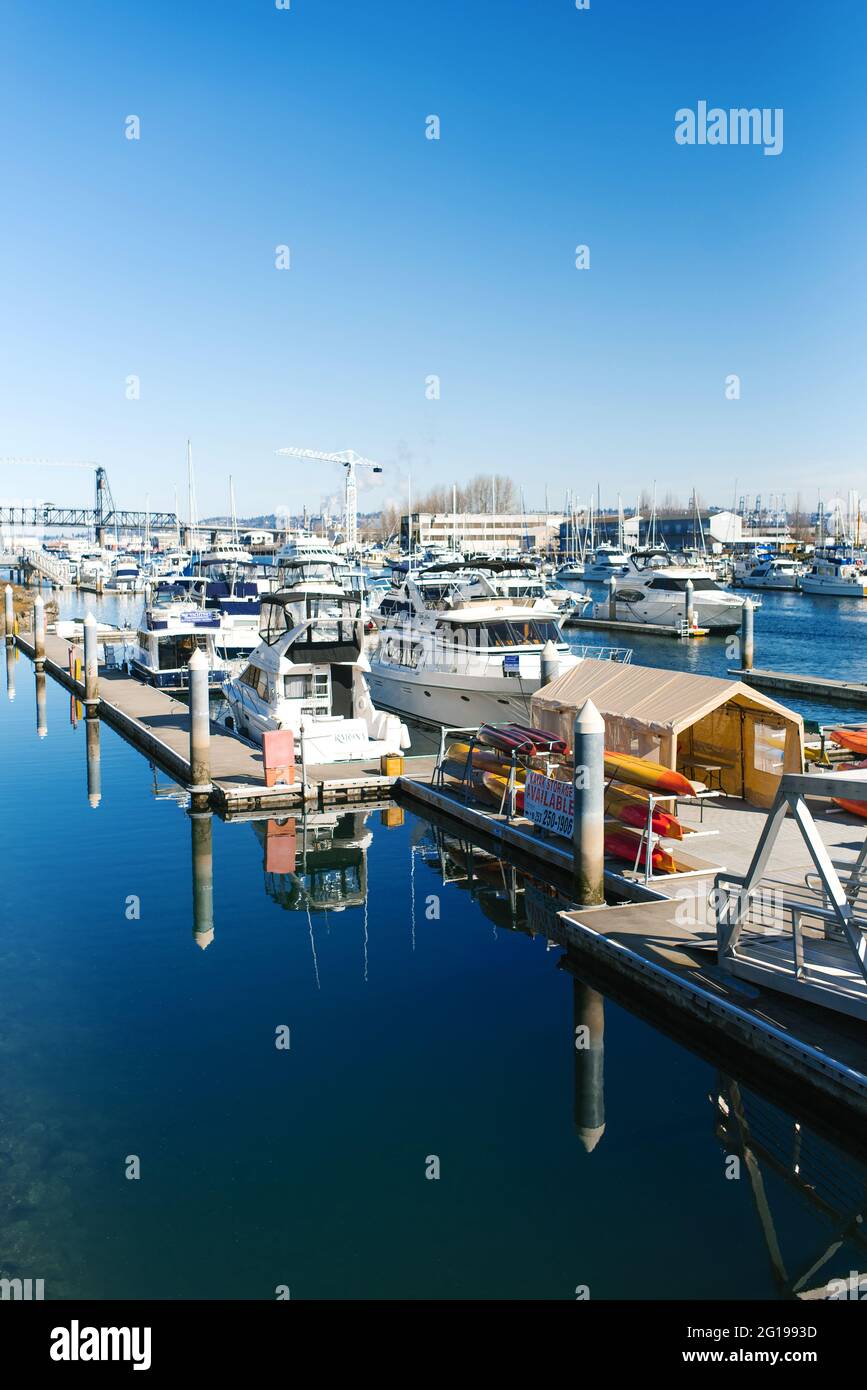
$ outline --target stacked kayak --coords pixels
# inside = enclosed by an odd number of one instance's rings
[[[844,798],[833,798],[834,803],[851,814],[867,820],[867,802],[855,801]],[[867,762],[863,762],[843,763],[838,765],[837,771],[841,773],[858,771],[867,774]]]

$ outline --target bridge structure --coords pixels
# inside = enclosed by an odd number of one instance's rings
[[[58,506],[52,503],[38,503],[0,506],[0,529],[13,531],[17,529],[28,530],[66,527],[92,530],[97,544],[104,545],[106,534],[111,531],[144,531],[148,526],[153,530],[176,530],[179,523],[175,512],[116,510],[105,468],[97,466],[95,470],[96,480],[94,508]]]

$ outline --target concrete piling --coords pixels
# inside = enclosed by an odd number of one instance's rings
[[[100,738],[100,722],[98,717],[88,717],[85,723],[86,733],[87,787],[88,804],[94,809],[99,806],[101,799],[101,761]]]
[[[34,601],[33,614],[34,659],[37,669],[43,669],[45,660],[45,609],[44,600],[39,593]]]
[[[742,611],[741,636],[741,669],[746,670],[752,669],[754,658],[754,610],[752,601],[748,596],[744,601]]]
[[[696,625],[695,616],[694,593],[694,585],[692,579],[687,579],[685,590],[685,617],[688,628],[692,628]]]
[[[97,643],[97,622],[92,613],[87,613],[84,622],[84,646],[85,704],[88,714],[95,713],[99,702],[99,688]]]
[[[611,622],[616,621],[616,606],[617,602],[616,597],[617,583],[617,579],[616,575],[611,575],[608,582],[608,617]]]
[[[203,950],[214,940],[213,913],[213,862],[212,839],[212,816],[210,812],[190,811],[193,890],[193,937],[196,944]]]
[[[574,1068],[574,1105],[573,1114],[576,1131],[583,1146],[588,1153],[594,1149],[602,1137],[605,1127],[604,1094],[604,999],[602,995],[576,978],[573,982]]]
[[[14,611],[13,590],[11,585],[7,584],[4,591],[4,612],[5,634],[7,644],[12,644],[14,640]]]
[[[595,906],[604,904],[604,761],[605,727],[604,721],[594,703],[588,698],[577,713],[574,724],[574,744],[573,786],[574,794],[573,846],[573,876],[576,901],[580,906]]]
[[[37,736],[44,739],[47,735],[47,679],[43,670],[35,670]]]
[[[558,677],[560,664],[559,655],[554,642],[549,639],[544,645],[541,655],[541,685],[546,686]]]
[[[207,659],[202,651],[196,650],[188,663],[190,700],[190,782],[195,805],[196,798],[207,797],[211,789],[210,756],[209,671]]]

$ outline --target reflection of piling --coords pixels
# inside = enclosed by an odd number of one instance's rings
[[[190,699],[190,778],[194,809],[201,809],[201,803],[211,792],[210,752],[209,670],[207,660],[203,652],[196,650],[188,663]]]
[[[541,685],[546,686],[556,679],[559,673],[559,655],[553,641],[549,639],[544,645],[541,655]]]
[[[87,613],[84,622],[84,654],[85,698],[84,703],[87,708],[88,714],[95,711],[99,701],[97,622],[92,613]]]
[[[691,629],[696,625],[695,620],[694,591],[694,585],[692,579],[687,579],[685,590],[685,615],[687,626]]]
[[[577,902],[585,907],[604,904],[604,757],[605,723],[594,703],[588,699],[577,713],[574,724],[574,761],[573,776],[574,798],[573,843],[573,867],[574,889]]]
[[[43,738],[47,736],[47,703],[46,678],[44,671],[39,670],[35,671],[37,733],[38,737]]]
[[[603,1135],[605,1127],[604,1106],[604,998],[599,993],[575,978],[573,982],[573,1008],[575,1063],[574,1080],[574,1123],[581,1142],[588,1153],[594,1149]]]
[[[203,950],[214,940],[213,915],[213,864],[212,841],[212,816],[210,812],[190,811],[191,833],[193,889],[193,939]]]
[[[89,805],[93,808],[97,808],[101,800],[101,762],[100,739],[100,723],[98,717],[90,716],[86,719],[87,793]]]
[[[617,579],[616,575],[611,575],[608,582],[608,613],[609,621],[616,621],[617,611],[617,598],[616,594],[617,588]]]
[[[14,640],[14,609],[13,590],[11,585],[6,584],[4,594],[4,624],[6,641],[7,645],[11,645]]]
[[[34,600],[33,619],[34,659],[37,669],[44,667],[45,657],[45,607],[43,597],[39,593]]]
[[[15,666],[16,650],[12,644],[7,641],[6,648],[6,679],[7,697],[10,702],[14,701],[16,692],[15,689]]]
[[[741,638],[741,669],[748,670],[752,669],[754,657],[754,612],[752,600],[748,597],[744,601],[742,611]]]

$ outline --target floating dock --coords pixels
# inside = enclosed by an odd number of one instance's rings
[[[809,1089],[816,1110],[839,1123],[843,1110],[867,1119],[867,1023],[863,1017],[867,986],[854,955],[831,934],[798,925],[798,932],[785,931],[783,908],[774,915],[775,897],[807,918],[823,909],[821,887],[817,888],[815,864],[797,816],[785,817],[774,829],[769,921],[746,932],[737,952],[723,953],[709,899],[717,883],[742,883],[769,822],[768,814],[733,797],[704,802],[691,824],[689,802],[677,812],[681,822],[707,837],[694,840],[701,857],[677,842],[677,862],[688,865],[688,873],[644,881],[643,875],[606,864],[605,889],[610,905],[587,909],[572,908],[553,915],[552,939],[567,949],[572,962],[583,962],[681,1020],[681,1027],[702,1030],[803,1095]],[[466,801],[460,789],[401,779],[397,789],[398,801],[451,833],[485,845],[528,872],[560,886],[571,881],[572,855],[568,841],[543,836],[524,818],[511,819]],[[814,827],[822,841],[817,853],[837,865],[842,879],[856,872],[867,826],[823,803],[813,803]],[[818,1005],[823,990],[840,994],[833,1010]],[[816,794],[826,797],[825,779],[816,777]],[[798,967],[798,940],[806,957]]]
[[[381,773],[378,760],[306,766],[304,783],[265,785],[262,750],[215,721],[210,722],[211,805],[222,816],[271,808],[275,810],[313,803],[319,806],[363,802],[389,793],[397,778]],[[189,756],[190,713],[187,704],[118,670],[100,668],[99,716],[184,788],[192,787]],[[45,641],[45,671],[80,700],[84,700],[84,684],[69,673],[69,640],[48,634]],[[430,776],[436,760],[430,756],[405,759],[407,777]],[[16,641],[23,653],[33,660],[32,638],[18,634]]]
[[[671,638],[684,638],[707,635],[708,628],[686,629],[685,624],[669,625],[605,618],[591,618],[569,615],[561,620],[562,626],[570,628],[581,628],[599,630],[615,630],[630,633],[652,635]]]
[[[801,697],[867,707],[867,684],[756,668],[747,670],[733,669],[729,674],[758,688],[790,693]]]

